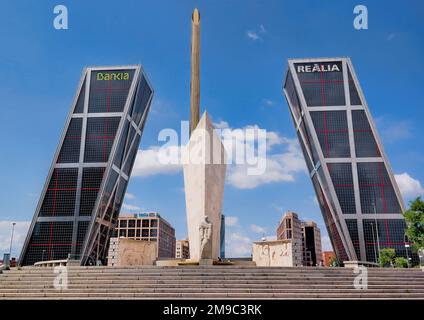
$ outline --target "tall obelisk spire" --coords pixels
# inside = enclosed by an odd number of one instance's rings
[[[183,163],[184,181],[188,235],[190,247],[190,261],[203,265],[210,265],[220,256],[221,234],[221,216],[224,190],[226,167],[226,152],[220,137],[215,131],[208,113],[204,111],[200,119],[200,85],[199,81],[200,37],[200,20],[199,11],[195,9],[192,16],[191,72],[190,99],[190,137],[183,153]]]
[[[197,8],[195,8],[192,15],[192,28],[191,51],[191,68],[190,91],[190,135],[194,130],[199,122],[200,106],[200,14]]]

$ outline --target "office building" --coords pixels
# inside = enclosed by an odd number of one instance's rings
[[[182,259],[189,259],[190,257],[189,247],[189,243],[188,239],[184,239],[186,240],[177,240],[176,243],[176,247],[175,258]]]
[[[323,265],[326,267],[330,267],[332,262],[336,257],[334,252],[332,251],[323,251],[322,255]]]
[[[292,240],[293,256],[298,260],[302,262],[298,265],[309,266],[318,266],[322,264],[321,235],[316,223],[312,221],[301,221],[296,213],[288,210],[283,216],[277,228],[277,240]]]
[[[284,83],[284,92],[312,182],[332,244],[339,262],[348,261],[357,261],[378,262],[379,250],[386,248],[394,248],[398,256],[406,256],[404,235],[406,226],[403,216],[404,204],[392,171],[357,77],[349,58],[327,58],[323,59],[294,59],[288,61],[288,69]]]
[[[31,265],[38,261],[70,259],[78,260],[82,265],[105,263],[108,250],[109,238],[116,224],[139,145],[142,133],[150,107],[153,91],[141,66],[98,67],[89,67],[84,70],[61,137],[24,244],[19,262],[22,265]]]
[[[138,240],[152,241],[157,243],[157,258],[175,258],[176,246],[175,230],[168,221],[161,217],[159,213],[153,212],[146,212],[148,213],[124,214],[119,216],[117,226],[113,233],[113,238],[124,238]]]
[[[315,222],[311,221],[302,221],[301,224],[302,239],[303,255],[303,266],[323,266],[322,256],[321,235],[320,230]]]
[[[282,240],[301,239],[301,222],[296,213],[289,211],[287,211],[282,217],[279,224],[277,228],[277,240]]]

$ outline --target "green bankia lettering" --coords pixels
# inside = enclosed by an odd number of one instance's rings
[[[114,80],[118,81],[123,80],[129,80],[129,73],[127,72],[110,73],[106,73],[98,72],[96,78],[96,80],[101,81],[107,81]]]

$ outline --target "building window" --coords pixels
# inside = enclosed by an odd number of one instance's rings
[[[287,228],[291,228],[291,219],[287,219],[286,222],[286,226]]]
[[[366,114],[364,110],[352,110],[352,117],[354,136],[356,157],[380,157],[381,155],[375,139],[370,125],[367,118]]]
[[[134,70],[115,70],[111,71],[92,71],[91,75],[90,88],[88,111],[89,113],[108,112],[122,112],[127,99],[129,90],[133,79]],[[112,74],[117,74],[122,73],[128,74],[128,77],[124,79],[105,79],[105,76],[110,78]]]
[[[112,147],[119,124],[121,117],[90,117],[87,121],[87,125],[86,140],[85,149],[84,162],[107,162],[109,157],[110,152]]]
[[[120,220],[120,227],[122,228],[126,228],[127,226],[127,220]]]
[[[305,63],[297,63],[295,66],[301,87],[308,107],[321,106],[342,106],[346,104],[345,98],[342,62],[331,62],[331,66],[329,63],[319,63],[315,64]],[[315,65],[322,67],[323,65],[322,71],[314,72],[299,72],[308,68],[312,69]]]
[[[339,158],[350,157],[350,151],[347,120],[346,111],[315,111],[310,113],[324,157],[329,158]]]
[[[360,105],[362,104],[357,90],[352,77],[350,69],[348,67],[348,79],[349,85],[350,99],[351,105]]]
[[[94,208],[100,186],[103,179],[105,167],[94,167],[92,168],[84,168],[83,171],[80,206],[80,210],[79,215],[84,216],[91,215]]]
[[[401,209],[387,171],[383,162],[363,162],[357,164],[358,170],[359,185],[362,211],[362,213],[401,213]]]
[[[128,223],[128,227],[131,228],[135,228],[135,224],[136,224],[135,220],[129,220]]]
[[[135,236],[135,229],[128,229],[128,237],[130,238],[134,238]]]
[[[58,168],[53,171],[40,211],[40,216],[70,216],[74,214],[77,185],[78,168]]]
[[[351,163],[329,163],[327,166],[329,171],[338,200],[343,213],[346,214],[355,214],[356,212],[355,198],[353,182],[352,169]]]
[[[70,123],[64,140],[61,149],[57,162],[60,163],[79,163],[80,146],[81,140],[82,118],[73,118]]]

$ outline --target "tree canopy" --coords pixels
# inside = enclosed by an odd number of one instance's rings
[[[424,200],[423,202],[419,196],[416,199],[410,202],[410,207],[404,214],[405,219],[407,226],[406,234],[409,240],[413,245],[413,247],[417,250],[424,247]]]

